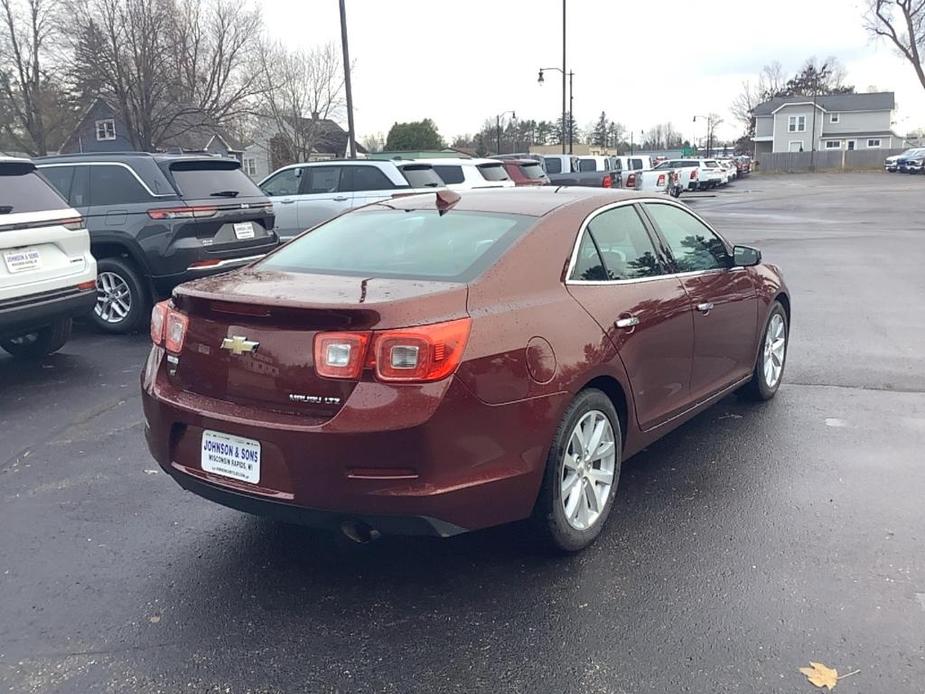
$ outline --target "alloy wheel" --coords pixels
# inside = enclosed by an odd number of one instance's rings
[[[591,410],[583,415],[572,430],[563,459],[560,478],[561,502],[567,522],[575,529],[584,530],[594,525],[605,509],[615,478],[616,452],[614,432],[608,417],[600,410]]]
[[[108,323],[114,324],[122,322],[130,313],[132,306],[131,290],[127,282],[118,274],[111,272],[103,272],[98,275],[97,282],[97,301],[94,311],[99,318]]]
[[[764,345],[764,361],[763,366],[765,382],[769,388],[774,388],[780,379],[783,369],[786,351],[786,331],[783,317],[779,313],[775,313],[769,322]]]

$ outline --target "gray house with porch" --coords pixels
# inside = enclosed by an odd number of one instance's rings
[[[902,145],[903,140],[891,130],[895,98],[893,92],[830,95],[777,97],[757,105],[753,111],[755,119],[755,156],[765,153],[876,149],[888,150]]]

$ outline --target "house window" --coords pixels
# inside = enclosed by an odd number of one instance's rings
[[[110,141],[116,139],[115,124],[114,119],[104,119],[95,121],[96,131],[96,139],[99,141]]]
[[[880,148],[881,146],[881,139],[868,139],[867,142],[867,147],[870,148]]]
[[[825,141],[824,145],[825,149],[841,149],[843,143],[839,140],[828,140],[830,141]]]
[[[797,115],[795,116],[789,116],[788,123],[788,132],[805,132],[806,128],[806,115]]]
[[[243,167],[245,172],[248,176],[253,177],[257,175],[257,169],[256,158],[252,157],[245,157],[243,161]]]
[[[840,114],[838,113],[834,113],[830,114],[830,123],[835,124],[839,123],[840,121]]]

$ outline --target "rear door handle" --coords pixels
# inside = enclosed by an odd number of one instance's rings
[[[701,303],[697,305],[697,310],[705,314],[709,313],[714,307],[714,303],[706,302],[705,303]]]
[[[347,201],[349,198],[345,196],[338,196],[333,198],[334,201],[340,202]]]
[[[621,329],[632,328],[638,325],[640,322],[639,318],[635,316],[621,318],[615,321],[615,326]]]
[[[282,204],[291,204],[295,202],[295,200],[293,199],[283,199],[279,201]]]

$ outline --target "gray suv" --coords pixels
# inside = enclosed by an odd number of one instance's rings
[[[90,316],[97,326],[108,333],[127,333],[144,326],[154,300],[167,295],[182,282],[239,267],[259,258],[280,244],[274,229],[272,204],[241,170],[239,161],[202,155],[131,153],[44,156],[34,160],[39,171],[86,221],[91,241],[91,250],[98,264],[97,302]]]
[[[273,201],[277,232],[284,241],[302,232],[353,208],[389,198],[394,195],[427,192],[444,187],[444,183],[429,163],[417,163],[412,160],[336,160],[296,164],[279,169],[260,182],[260,188]]]

